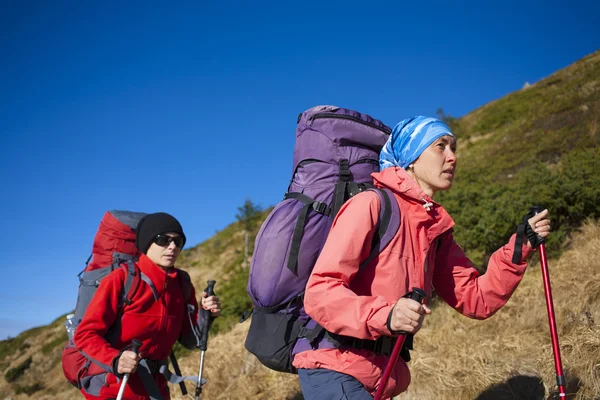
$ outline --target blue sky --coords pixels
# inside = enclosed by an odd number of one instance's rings
[[[392,125],[415,114],[434,115],[439,106],[452,116],[461,116],[480,106],[549,75],[600,48],[599,2],[510,1],[496,2],[361,2],[241,2],[226,1],[210,2],[73,2],[41,1],[5,1],[0,18],[0,169],[2,196],[0,241],[3,245],[0,287],[0,339],[15,335],[25,329],[46,324],[75,307],[77,276],[91,251],[93,238],[103,213],[111,209],[172,213],[182,222],[190,247],[203,241],[235,220],[237,209],[247,197],[265,207],[279,202],[290,180],[296,118],[299,112],[318,104],[333,104],[361,111]]]

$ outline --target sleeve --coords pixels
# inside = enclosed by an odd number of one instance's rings
[[[119,269],[114,271],[102,280],[97,290],[89,304],[82,320],[76,330],[74,337],[74,341],[76,348],[107,372],[115,374],[117,372],[113,370],[113,364],[120,354],[120,350],[115,348],[105,339],[110,328],[116,320],[118,312],[120,294],[124,285],[124,275],[123,270]]]
[[[437,252],[433,281],[433,285],[436,291],[445,302],[467,317],[478,319],[485,319],[491,316],[506,303],[522,279],[527,265],[525,259],[535,251],[523,244],[521,264],[513,264],[512,258],[516,235],[512,236],[508,243],[493,253],[489,261],[486,273],[482,275],[477,271],[462,249],[454,240],[453,235],[449,234],[443,241]]]
[[[200,346],[201,329],[202,325],[198,315],[202,314],[199,311],[199,305],[196,298],[194,286],[189,282],[191,293],[186,307],[187,309],[185,314],[181,333],[178,342],[186,348],[191,350]]]
[[[334,221],[323,249],[307,283],[304,302],[305,309],[309,316],[330,332],[358,338],[374,340],[383,335],[392,335],[387,328],[387,318],[393,306],[380,296],[359,296],[351,290],[350,283],[358,272],[361,261],[367,258],[371,248],[371,243],[376,227],[380,207],[377,193],[365,192],[354,197],[344,204]]]

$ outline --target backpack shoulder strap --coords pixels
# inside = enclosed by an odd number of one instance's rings
[[[134,262],[130,260],[126,263],[119,266],[126,272],[126,279],[124,284],[124,288],[122,296],[122,303],[128,305],[132,303],[133,297],[138,289],[141,281],[146,282],[152,291],[155,301],[158,301],[158,293],[151,280],[136,266]]]
[[[186,303],[189,303],[190,300],[192,295],[192,286],[191,279],[189,275],[186,271],[179,269],[178,270],[178,275],[180,283]]]
[[[137,266],[131,261],[129,261],[125,264],[120,264],[120,267],[124,270],[126,274],[126,278],[124,284],[123,291],[121,296],[121,300],[122,304],[130,305],[135,294],[140,284],[141,278],[141,272]]]
[[[376,230],[373,237],[371,250],[369,255],[360,265],[359,269],[362,269],[371,263],[374,258],[378,256],[391,241],[398,231],[400,224],[400,211],[399,206],[392,192],[388,189],[371,188],[370,190],[378,194],[380,202],[380,208]]]

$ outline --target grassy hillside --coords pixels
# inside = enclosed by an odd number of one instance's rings
[[[594,222],[583,225],[586,218],[600,219],[600,52],[596,52],[543,80],[482,107],[459,119],[449,119],[459,140],[459,167],[453,189],[437,198],[455,218],[457,240],[482,270],[490,253],[508,238],[529,205],[541,203],[549,208],[556,232],[548,245],[552,278],[564,362],[575,399],[598,399],[600,377],[600,282],[595,261],[600,255],[600,227]],[[541,398],[554,387],[553,366],[541,280],[538,263],[534,260],[524,280],[506,307],[488,321],[469,321],[440,303],[416,339],[416,349],[412,363],[413,383],[402,399],[520,399]],[[243,268],[244,248],[243,226],[237,221],[217,233],[209,240],[183,252],[177,265],[189,272],[197,289],[203,289],[208,279],[217,279],[216,291],[224,304],[223,316],[214,326],[207,355],[205,374],[209,382],[203,394],[206,399],[301,399],[296,377],[272,372],[263,367],[242,348],[249,323],[237,324],[238,316],[251,305],[245,290],[248,270]],[[10,340],[0,341],[0,399],[68,399],[81,397],[63,379],[59,356],[66,338],[62,315],[50,325],[29,330]],[[198,353],[178,349],[182,368],[186,374],[197,374]],[[501,390],[517,392],[513,397],[500,396]],[[259,223],[251,227],[250,237],[255,237]],[[525,395],[525,390],[532,390],[535,394]],[[258,221],[267,217],[264,211]],[[529,389],[513,389],[520,385]]]
[[[440,193],[439,200],[454,218],[457,225],[457,240],[479,266],[515,231],[515,226],[530,205],[539,204],[549,208],[555,231],[549,246],[554,255],[572,230],[589,217],[598,218],[600,198],[600,160],[600,52],[596,52],[543,80],[482,107],[460,119],[450,121],[458,138],[458,170],[452,191]]]

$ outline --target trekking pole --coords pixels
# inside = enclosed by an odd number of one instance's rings
[[[122,400],[123,394],[129,378],[130,373],[126,373],[124,377],[121,384],[118,394],[117,399],[115,400]],[[139,349],[143,343],[136,339],[132,339],[132,345],[131,352],[132,350],[135,354],[139,354]]]
[[[406,339],[406,333],[405,333],[398,337],[391,355],[385,369],[378,389],[374,398],[374,400],[381,400],[385,387],[398,358],[400,352]],[[422,289],[418,288],[413,288],[408,298],[416,301],[420,304],[425,297],[426,297],[426,293]]]
[[[538,240],[542,240],[539,246],[540,259],[545,293],[545,297],[551,336],[556,374],[556,379],[559,390],[559,394],[560,398],[566,398],[566,392],[565,390],[566,382],[563,372],[555,316],[547,261],[545,245],[545,239],[538,236]],[[534,215],[544,210],[544,208],[539,206],[534,206],[529,209]]]
[[[198,380],[196,389],[195,394],[195,400],[199,400],[202,392],[202,375],[204,363],[205,352],[207,349],[208,333],[210,326],[209,322],[211,318],[211,312],[202,308],[200,311],[203,316],[203,325],[201,335],[200,347],[201,351],[200,362],[198,376]],[[204,290],[208,296],[215,296],[214,289],[216,282],[215,280],[207,280],[208,287]]]

